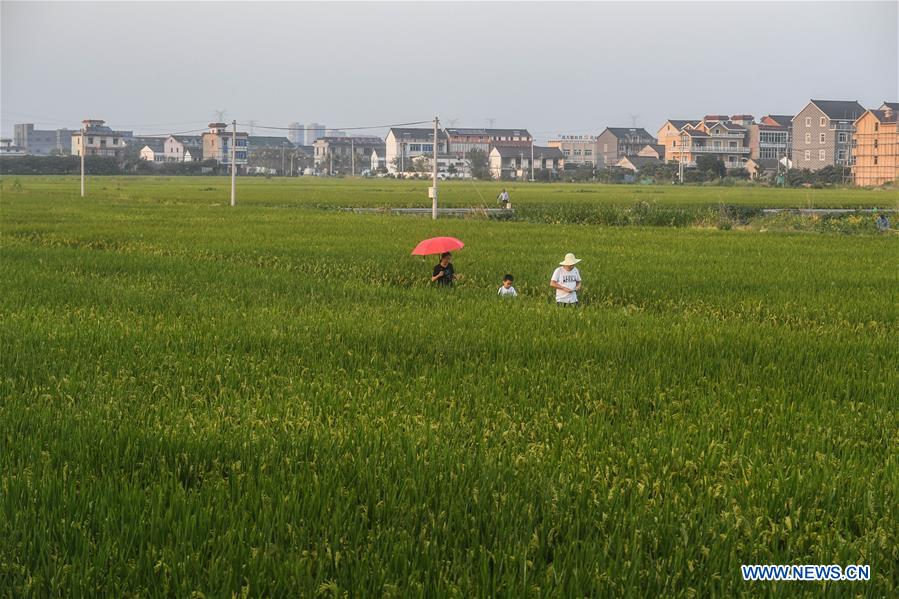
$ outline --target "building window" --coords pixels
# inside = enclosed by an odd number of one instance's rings
[[[838,134],[838,139],[839,143],[846,143],[847,141],[847,133],[843,132],[842,132]]]
[[[810,161],[810,150],[805,150],[804,153],[804,158],[806,161]]]
[[[838,161],[843,161],[845,158],[845,150],[839,150],[837,153],[837,157]]]
[[[569,156],[570,154],[570,150],[566,149],[564,149],[563,152],[564,156]]]
[[[825,133],[823,132],[822,131],[819,135],[819,143],[823,144],[824,142],[825,144]]]
[[[609,144],[605,143],[603,145],[603,152],[608,152],[608,145]]]
[[[580,156],[581,154],[581,150],[579,149],[575,149],[574,151],[574,155],[576,156]]]
[[[878,139],[874,139],[873,144],[873,146],[876,150],[878,147]]]
[[[94,144],[94,138],[92,137],[88,137],[88,143],[90,144]]]
[[[584,155],[587,156],[592,156],[592,150],[588,149],[587,149],[585,150],[584,151]]]
[[[811,117],[806,117],[805,119],[805,123],[806,127],[810,127],[811,125]]]
[[[875,155],[873,158],[873,163],[875,166],[878,165],[878,156]]]
[[[806,144],[810,144],[811,142],[811,135],[810,133],[806,133],[805,136],[805,142]]]
[[[821,116],[819,122],[821,127],[825,127],[827,124],[827,122],[826,117]]]
[[[818,155],[818,160],[821,161],[825,161],[825,150],[821,149],[823,150],[819,150]]]
[[[879,130],[879,123],[875,122],[874,125],[874,132],[878,132]]]

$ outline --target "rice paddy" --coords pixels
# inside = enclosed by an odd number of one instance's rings
[[[818,595],[888,597],[899,593],[899,474],[897,236],[588,224],[360,215],[321,207],[425,204],[427,182],[240,179],[237,209],[228,208],[226,179],[93,178],[82,201],[73,178],[6,177],[0,189],[0,594],[12,596],[230,596],[533,597]],[[575,185],[511,186],[515,207],[631,206],[644,195],[660,206],[895,206],[895,194],[862,191]],[[870,582],[743,582],[740,564],[870,564]],[[464,279],[450,292],[428,284],[433,261],[408,255],[419,239],[439,235],[457,236],[467,244],[453,259]],[[554,267],[569,250],[582,258],[583,304],[577,311],[556,309],[547,283]],[[492,204],[501,184],[453,182],[441,193],[445,205]],[[514,273],[518,299],[501,301],[495,294],[505,272]]]

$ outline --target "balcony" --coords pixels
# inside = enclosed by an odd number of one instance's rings
[[[678,151],[683,150],[684,152],[701,153],[730,154],[750,154],[750,148],[746,147],[731,148],[710,146],[687,146],[683,148],[676,148],[672,151]]]
[[[745,133],[710,133],[708,137],[717,138],[725,138],[742,139],[745,137]]]

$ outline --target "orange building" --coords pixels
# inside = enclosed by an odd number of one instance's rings
[[[899,131],[897,131],[897,113],[899,113],[899,103],[884,102],[879,108],[866,110],[854,123],[855,129],[853,136],[854,146],[853,152],[854,162],[851,167],[855,184],[859,186],[878,186],[890,182],[899,180]]]

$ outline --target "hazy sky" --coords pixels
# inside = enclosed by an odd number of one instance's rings
[[[810,98],[857,99],[868,108],[897,98],[897,2],[775,2],[485,3],[83,3],[3,2],[0,104],[3,136],[11,136],[13,122],[33,122],[42,127],[78,126],[82,118],[103,118],[113,127],[155,134],[197,128],[212,120],[214,109],[226,109],[228,118],[284,126],[293,121],[326,123],[331,128],[422,120],[439,115],[445,124],[483,128],[492,117],[497,127],[527,127],[542,141],[560,133],[598,133],[606,126],[631,126],[632,119],[654,133],[667,118],[697,117],[708,113],[795,114]]]

